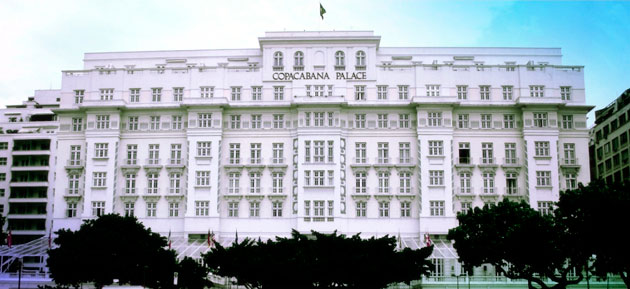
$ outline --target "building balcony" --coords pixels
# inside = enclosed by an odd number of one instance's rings
[[[168,187],[167,191],[169,195],[183,195],[185,191],[185,188],[179,187]]]
[[[245,166],[251,168],[263,168],[264,166],[262,158],[248,158]]]
[[[149,169],[154,169],[158,170],[162,168],[161,159],[159,158],[149,158],[145,160],[145,163],[144,168],[148,170]]]
[[[161,190],[159,189],[161,188],[144,188],[144,194],[147,195],[159,195]]]
[[[66,188],[65,191],[64,197],[79,197],[83,195],[83,189],[81,188]]]
[[[38,163],[33,163],[33,164],[17,166],[13,166],[11,167],[11,171],[46,171],[50,170],[50,167],[46,165],[44,165],[44,166]]]
[[[399,167],[415,167],[415,165],[411,158],[398,158],[397,161],[396,166]]]
[[[267,191],[272,194],[283,194],[287,193],[287,190],[283,187],[272,187]]]
[[[377,157],[373,158],[373,166],[376,167],[393,167],[394,165],[391,158],[387,157]]]
[[[246,192],[250,194],[261,194],[262,190],[261,187],[257,186],[259,187],[251,187],[247,188]]]
[[[267,167],[274,168],[285,168],[287,167],[286,158],[280,157],[273,157],[268,159]]]
[[[479,167],[497,167],[496,159],[493,157],[482,157],[477,165]]]
[[[353,187],[351,191],[350,190],[350,195],[354,198],[363,198],[367,199],[370,198],[369,191],[367,187]]]
[[[15,181],[11,181],[9,185],[12,187],[48,187],[49,183],[47,181],[35,180],[19,180]]]
[[[354,157],[350,165],[352,167],[369,167],[372,166],[368,163],[367,158],[358,158]]]
[[[455,161],[455,167],[458,168],[472,168],[475,166],[473,162],[472,163],[472,158],[468,157],[462,157],[460,158],[456,158]]]
[[[85,161],[83,160],[70,159],[69,161],[68,159],[65,167],[67,169],[79,169],[84,167],[85,165]]]
[[[12,154],[17,156],[18,155],[50,155],[50,153],[51,153],[49,149],[36,149],[32,150],[14,150],[13,149]]]
[[[245,193],[245,191],[243,188],[239,187],[230,187],[225,189],[224,189],[222,194],[224,198],[234,198],[239,199],[243,197]]]
[[[396,193],[401,194],[410,194],[412,193],[412,189],[409,185],[409,187],[397,187],[395,191]]]
[[[498,197],[499,193],[498,189],[495,187],[482,187],[481,190],[480,197],[485,198],[494,198]]]
[[[243,167],[244,165],[243,160],[240,158],[229,158],[224,160],[223,165],[225,167]]]
[[[579,163],[579,162],[578,158],[562,158],[560,162],[560,166],[563,168],[572,168],[577,169],[581,167]]]
[[[166,167],[168,169],[182,169],[185,167],[185,163],[184,159],[180,158],[170,158],[167,160]]]
[[[506,168],[520,168],[522,165],[521,160],[518,158],[503,158],[503,161],[501,167]]]

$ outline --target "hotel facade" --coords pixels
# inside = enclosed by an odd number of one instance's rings
[[[452,246],[444,240],[449,229],[457,226],[456,213],[504,199],[524,200],[543,213],[549,212],[561,191],[589,181],[589,132],[586,126],[586,113],[593,108],[585,103],[583,66],[564,65],[559,48],[480,48],[380,47],[380,37],[368,31],[342,31],[334,32],[269,32],[259,39],[258,49],[85,53],[83,69],[63,71],[58,122],[52,219],[54,228],[78,228],[83,221],[107,213],[133,215],[156,232],[200,240],[212,230],[219,240],[230,240],[234,235],[266,238],[289,235],[292,229],[308,234],[311,230],[368,236],[398,235],[408,247],[420,246],[426,236],[445,245],[438,258],[455,260]],[[454,267],[440,263],[447,275]]]

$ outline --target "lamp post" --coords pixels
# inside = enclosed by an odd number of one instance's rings
[[[22,270],[23,260],[21,257],[17,259],[18,265],[18,289],[21,289],[21,282]]]

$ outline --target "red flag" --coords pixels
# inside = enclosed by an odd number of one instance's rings
[[[169,250],[171,249],[171,231],[169,230],[168,238],[168,242]]]
[[[10,249],[12,246],[12,233],[10,229],[9,228],[9,232],[7,236],[7,244]]]
[[[425,234],[425,238],[426,246],[428,247],[432,246],[432,242],[429,234],[427,233]]]
[[[208,237],[206,238],[208,238],[207,242],[209,247],[214,247],[215,240],[215,236],[213,232],[214,231],[209,231],[208,233]]]

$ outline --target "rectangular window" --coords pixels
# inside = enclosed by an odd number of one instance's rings
[[[109,88],[107,89],[100,89],[100,100],[106,101],[109,100],[113,100],[114,89]]]
[[[328,149],[327,156],[327,162],[330,163],[334,163],[334,141],[328,141],[327,144],[327,151]]]
[[[255,217],[255,218],[260,216],[260,202],[256,201],[252,201],[251,203],[250,201],[250,217]]]
[[[384,218],[388,218],[389,216],[389,202],[383,201],[384,202],[379,202],[379,217]]]
[[[458,114],[458,128],[462,129],[466,129],[469,128],[469,114]]]
[[[324,141],[313,141],[314,149],[314,162],[317,163],[323,163],[325,159],[324,145]]]
[[[284,86],[274,86],[274,100],[278,101],[283,100],[284,100]]]
[[[209,201],[195,201],[195,215],[198,216],[209,216]]]
[[[273,143],[272,146],[272,163],[275,164],[280,164],[284,163],[283,148],[284,144],[282,143]]]
[[[239,115],[231,115],[230,118],[230,128],[233,129],[240,129],[241,127],[241,116]]]
[[[94,146],[94,157],[97,158],[107,158],[108,156],[108,143],[95,143]]]
[[[83,123],[82,118],[72,118],[72,131],[75,132],[79,132],[83,130]]]
[[[208,128],[212,127],[212,114],[210,113],[198,113],[198,127],[203,128]]]
[[[270,175],[272,175],[272,192],[275,193],[282,193],[284,192],[283,187],[283,183],[284,173],[278,172],[274,172]]]
[[[314,126],[317,127],[323,127],[325,123],[324,121],[325,115],[325,113],[323,112],[315,112],[313,113],[314,117]]]
[[[324,85],[314,85],[314,96],[317,97],[324,97]]]
[[[483,193],[486,194],[492,194],[496,193],[495,187],[494,184],[494,177],[495,177],[494,173],[490,172],[484,172],[482,173],[483,187]]]
[[[390,186],[389,181],[390,173],[388,172],[380,171],[377,173],[378,181],[378,193],[389,193],[390,191]]]
[[[152,102],[161,102],[162,88],[152,88]]]
[[[325,186],[324,180],[325,178],[325,171],[321,170],[315,170],[314,172],[313,170],[314,180],[313,185],[316,186]]]
[[[482,143],[482,164],[492,164],[494,163],[493,150],[493,143]]]
[[[355,163],[362,164],[363,164],[367,163],[366,150],[366,143],[355,143]]]
[[[530,85],[530,97],[544,97],[544,86],[536,85]]]
[[[458,85],[456,86],[457,90],[457,96],[459,100],[465,100],[467,99],[468,87],[469,86],[463,85]]]
[[[384,85],[378,85],[377,88],[377,96],[378,100],[386,100],[388,97],[387,92],[388,86]]]
[[[127,159],[125,163],[127,165],[136,165],[137,163],[137,145],[135,144],[130,144],[128,145],[127,146]]]
[[[0,166],[6,166],[7,164],[7,159],[6,157],[2,157],[1,159],[0,157]]]
[[[513,98],[513,86],[502,86],[503,101],[504,100],[512,100]]]
[[[409,172],[401,172],[399,173],[400,181],[399,193],[403,193],[403,194],[407,193],[411,193],[411,173]]]
[[[541,215],[550,215],[553,211],[553,202],[547,201],[539,201],[538,204],[538,210]]]
[[[241,87],[231,87],[231,100],[234,101],[240,101],[241,99]]]
[[[562,128],[565,129],[572,129],[573,127],[573,115],[562,115]]]
[[[356,217],[362,217],[360,218],[366,217],[367,205],[368,204],[364,201],[358,201],[360,202],[356,202]]]
[[[428,115],[428,126],[433,127],[437,127],[442,126],[442,112],[429,112]]]
[[[71,218],[72,218],[76,217],[77,213],[77,203],[68,203],[67,206],[66,217]]]
[[[239,204],[238,202],[228,202],[228,217],[238,217],[239,213],[238,214]]]
[[[399,143],[399,162],[403,164],[407,164],[411,163],[410,143],[406,142],[403,142]]]
[[[254,86],[250,89],[252,89],[252,100],[254,101],[258,101],[262,100],[262,87],[258,86]]]
[[[480,99],[483,100],[490,100],[490,86],[486,85],[481,85],[483,86],[479,86],[480,92]]]
[[[0,150],[7,150],[8,148],[8,142],[0,142]]]
[[[427,96],[433,97],[434,96],[440,96],[440,85],[426,85],[426,92]]]
[[[543,187],[551,186],[551,172],[549,171],[536,171],[537,185],[538,186],[545,186]]]
[[[516,143],[505,143],[505,164],[517,164],[518,162],[516,152]]]
[[[85,90],[74,90],[74,102],[75,104],[79,104],[83,103]]]
[[[93,201],[92,204],[92,215],[96,217],[99,217],[105,214],[105,202],[101,201]]]
[[[401,100],[405,100],[409,98],[409,86],[407,85],[398,85],[398,91],[399,99]]]
[[[440,170],[430,170],[429,173],[429,185],[432,186],[443,186],[444,184],[444,171]]]
[[[149,194],[158,194],[159,190],[159,174],[157,173],[148,173],[147,176],[147,184],[146,193]]]
[[[515,128],[515,115],[513,114],[504,114],[503,127],[506,129],[511,129]]]
[[[128,124],[127,129],[130,131],[134,131],[138,130],[139,126],[139,117],[137,116],[130,116],[128,119]]]
[[[535,156],[538,157],[549,157],[550,155],[550,143],[547,141],[537,141],[533,143],[535,144]]]
[[[211,156],[211,142],[197,142],[197,157],[207,157]]]
[[[262,128],[262,116],[260,115],[251,115],[251,128],[254,129],[258,129]]]
[[[196,181],[195,185],[198,187],[210,187],[210,171],[196,171]]]
[[[357,85],[356,87],[355,85],[355,100],[366,100],[365,90],[365,86],[361,85]]]
[[[355,114],[355,128],[366,128],[366,115],[364,114]]]
[[[234,194],[240,193],[240,173],[234,172],[230,172],[228,175],[228,192]]]
[[[203,98],[213,98],[214,94],[214,87],[207,86],[204,86],[200,87],[200,97]]]
[[[80,175],[76,174],[73,174],[68,176],[68,181],[69,179],[68,186],[68,194],[76,195],[80,193]]]
[[[232,164],[239,164],[241,163],[240,158],[240,143],[230,143],[229,146],[229,163]]]
[[[110,116],[108,115],[97,115],[96,118],[96,129],[108,129],[110,128],[110,124],[109,119],[110,121]]]
[[[468,194],[472,193],[471,184],[471,173],[469,172],[461,172],[459,176],[460,178],[460,187],[458,191],[457,192],[461,194]]]
[[[283,206],[283,202],[277,201],[276,201],[272,203],[272,217],[282,217]]]
[[[389,143],[383,142],[379,142],[378,144],[377,142],[378,154],[378,160],[377,160],[379,164],[385,164],[390,163],[389,160],[389,150],[388,152]]]
[[[132,103],[136,103],[140,101],[140,89],[138,88],[131,88],[130,91],[130,102]]]
[[[333,127],[334,125],[333,126],[333,121],[334,113],[332,112],[328,112],[328,125],[329,127]]]
[[[80,165],[81,163],[81,146],[79,145],[73,145],[71,146],[70,147],[70,165]],[[6,163],[6,159],[5,157],[5,161]]]
[[[542,128],[547,127],[548,119],[548,114],[545,112],[542,112],[538,113],[533,113],[534,122],[534,126],[537,127]]]
[[[356,187],[355,188],[355,193],[366,193],[367,191],[366,185],[367,181],[367,176],[366,172],[359,172],[355,174]]]
[[[147,214],[146,212],[147,217],[156,217],[157,213],[157,203],[155,202],[147,202],[146,204]]]
[[[284,128],[284,114],[273,114],[273,128],[276,129],[280,129]]]
[[[105,172],[93,172],[93,187],[102,188],[106,187],[106,179],[107,173]]]
[[[182,116],[173,115],[172,118],[171,130],[182,130],[183,128],[183,123]]]
[[[260,183],[261,179],[261,173],[259,172],[250,172],[249,176],[250,178],[250,193],[260,193],[261,191]]]
[[[377,114],[377,118],[378,128],[387,128],[388,126],[388,114]]]
[[[161,117],[159,116],[151,116],[150,126],[150,130],[159,130],[160,128],[160,123]]]
[[[173,101],[175,102],[179,102],[183,101],[184,89],[185,88],[179,87],[174,87],[173,90]]]
[[[571,190],[573,190],[577,188],[577,177],[575,173],[568,173],[565,175],[566,185],[566,189]]]
[[[159,156],[159,144],[149,144],[149,153],[148,164],[154,165],[158,165],[160,163]]]
[[[407,218],[411,217],[411,203],[409,202],[402,202],[400,203],[401,209],[401,217],[403,218]]]
[[[565,101],[570,100],[571,100],[571,86],[561,86],[560,89],[561,99]]]
[[[249,163],[254,164],[258,164],[262,163],[261,156],[261,143],[251,143],[250,146],[250,158]]]
[[[430,201],[430,215],[433,216],[444,216],[445,214],[444,210],[445,208],[445,202],[443,201]]]
[[[169,174],[169,194],[173,194],[178,195],[182,193],[181,182],[181,173],[177,172],[173,172]]]
[[[573,143],[565,143],[564,145],[563,143],[564,153],[564,159],[563,163],[566,165],[576,165],[577,163],[575,148],[575,144]]]
[[[169,202],[169,217],[178,217],[179,215],[179,203],[175,202]]]
[[[492,128],[492,114],[481,114],[481,128],[484,129],[488,129]]]
[[[461,207],[460,212],[464,214],[468,213],[472,208],[472,202],[461,202]]]
[[[409,114],[399,114],[399,128],[410,128],[410,119]]]
[[[430,141],[428,142],[429,146],[429,155],[432,156],[443,156],[443,141]]]

